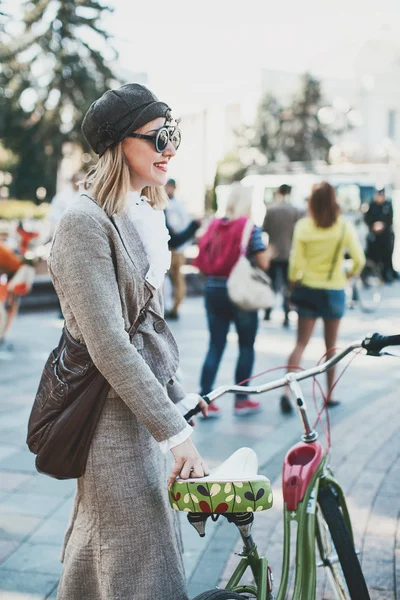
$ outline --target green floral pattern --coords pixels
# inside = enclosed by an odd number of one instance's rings
[[[169,498],[171,506],[174,510],[192,512],[215,513],[213,514],[240,512],[257,512],[271,508],[273,503],[271,485],[269,479],[238,482],[206,482],[198,483],[194,481],[189,482],[183,481],[176,481],[169,490]]]

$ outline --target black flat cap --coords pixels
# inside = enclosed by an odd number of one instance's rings
[[[137,83],[128,83],[115,90],[110,90],[106,92],[90,106],[82,122],[82,132],[92,150],[101,157],[106,149],[116,145],[124,139],[128,133],[135,131],[147,123],[159,117],[170,118],[171,110],[167,104],[159,101],[157,97],[146,87]]]

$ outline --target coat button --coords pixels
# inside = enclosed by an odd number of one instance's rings
[[[165,322],[163,320],[159,320],[155,322],[154,322],[153,326],[156,332],[159,333],[163,332],[165,330],[166,326]]]

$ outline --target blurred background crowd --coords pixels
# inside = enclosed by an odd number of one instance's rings
[[[173,167],[167,192],[172,201],[166,215],[171,234],[187,233],[187,237],[170,241],[174,259],[165,288],[167,316],[176,319],[188,285],[189,293],[203,293],[202,281],[192,263],[197,251],[196,239],[212,215],[223,216],[232,186],[240,182],[251,205],[251,217],[268,238],[268,211],[285,185],[287,202],[303,215],[313,185],[325,180],[334,187],[343,216],[354,224],[362,246],[382,267],[382,277],[389,283],[397,277],[395,236],[397,208],[400,196],[400,49],[396,27],[399,8],[393,0],[383,0],[376,16],[366,14],[359,0],[324,9],[312,0],[301,8],[291,1],[287,10],[254,0],[241,15],[227,3],[204,2],[194,24],[185,3],[177,0],[166,17],[160,3],[153,10],[143,7],[138,15],[125,3],[102,3],[95,0],[0,0],[0,240],[2,247],[0,290],[4,306],[10,279],[21,265],[34,268],[32,293],[22,303],[54,303],[45,261],[54,227],[63,211],[79,195],[78,183],[95,161],[79,129],[87,107],[107,89],[129,81],[143,82],[169,101],[181,119],[183,142]],[[382,222],[387,235],[381,235]]]

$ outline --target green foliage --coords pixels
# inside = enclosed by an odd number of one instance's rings
[[[318,118],[318,111],[323,106],[321,88],[320,82],[307,72],[302,78],[302,84],[300,93],[293,101],[287,112],[285,117],[282,121],[281,132],[282,151],[286,154],[290,161],[301,161],[310,162],[317,159],[327,160],[331,144],[328,138],[329,134],[327,127],[322,125]]]
[[[242,134],[242,145],[247,139],[252,147],[258,149],[261,154],[266,157],[268,162],[274,162],[285,158],[291,161],[298,161],[309,162],[319,159],[327,160],[331,144],[329,140],[330,130],[318,121],[318,111],[324,105],[322,95],[320,82],[307,73],[301,77],[301,88],[289,106],[285,107],[272,95],[268,93],[263,96],[259,105],[254,126],[245,130]]]
[[[274,162],[278,159],[281,148],[281,132],[283,116],[283,109],[280,104],[274,96],[268,93],[263,96],[258,107],[254,131],[254,136],[251,142],[252,147],[258,148],[261,152],[268,160],[268,162]]]
[[[38,206],[30,200],[22,200],[10,199],[8,200],[0,200],[0,220],[11,220],[40,219],[45,218],[48,214],[51,205],[47,203],[43,203]]]
[[[24,3],[23,34],[14,39],[6,34],[4,42],[0,44],[0,136],[3,146],[19,157],[12,171],[13,181],[11,192],[16,198],[28,197],[35,200],[36,189],[41,186],[47,188],[47,197],[51,198],[55,192],[57,171],[62,154],[62,144],[67,141],[83,143],[80,125],[88,106],[115,83],[114,75],[102,56],[108,52],[110,58],[114,58],[116,53],[110,53],[109,36],[99,25],[102,14],[111,10],[96,0],[32,0]]]

